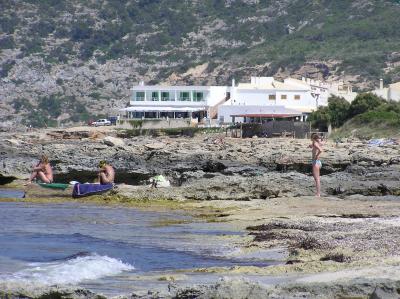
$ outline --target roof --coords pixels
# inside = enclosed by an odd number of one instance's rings
[[[307,87],[309,88],[310,86],[311,85],[306,82],[302,80],[297,79],[289,77],[290,78],[286,78],[285,81],[287,84],[288,82],[298,85],[300,85],[307,88]]]
[[[291,110],[292,109],[303,112],[304,113],[312,113],[310,112],[314,111],[318,109],[314,106],[291,106]]]
[[[297,115],[289,114],[253,114],[231,115],[231,117],[248,117],[265,118],[288,118],[295,117],[303,115],[301,113]]]
[[[178,90],[189,91],[195,90],[206,91],[212,89],[218,88],[219,89],[226,89],[229,87],[227,86],[204,86],[192,85],[194,86],[189,85],[185,86],[169,85],[135,85],[129,90],[134,91],[180,91]]]
[[[231,117],[235,116],[236,117],[290,117],[301,116],[302,112],[298,110],[290,109],[283,106],[249,106],[239,105],[237,106],[225,106],[230,108]],[[220,106],[221,109],[224,106]]]
[[[292,84],[296,86],[301,86],[307,89],[310,89],[310,87],[322,89],[327,90],[328,88],[328,84],[320,81],[318,80],[313,80],[309,81],[309,82],[293,78],[289,77],[290,78],[286,78],[284,81],[285,84]]]
[[[400,82],[398,82],[396,83],[390,84],[390,88],[395,89],[396,89],[400,90]]]
[[[304,86],[302,86],[298,85],[298,86],[285,83],[277,81],[274,81],[270,83],[257,84],[247,83],[239,83],[237,89],[242,90],[247,90],[251,89],[260,90],[272,90],[293,91],[307,91],[311,88]]]

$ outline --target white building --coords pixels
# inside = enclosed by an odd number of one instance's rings
[[[328,97],[333,96],[341,97],[345,99],[351,103],[355,98],[358,94],[352,90],[352,86],[348,83],[344,83],[343,81],[328,82],[324,82],[317,80],[302,77],[301,81],[296,79],[290,78],[284,80],[285,83],[294,84],[299,84],[303,83],[307,86],[310,86],[312,94],[317,95],[318,99],[318,106],[324,106],[328,105]]]
[[[250,115],[257,115],[258,119],[291,118],[295,116],[300,120],[306,120],[306,115],[317,109],[318,106],[323,106],[327,105],[328,92],[326,88],[317,84],[311,85],[304,80],[298,80],[290,78],[286,79],[282,82],[276,80],[272,77],[251,77],[251,83],[240,83],[236,86],[231,86],[231,98],[218,108],[218,118],[221,123],[242,122],[252,117]],[[253,107],[248,111],[249,116],[247,118],[245,113],[247,105]],[[276,113],[276,117],[272,116]]]
[[[382,79],[380,79],[380,84],[379,89],[373,90],[372,93],[374,93],[376,95],[381,97],[386,100],[399,101],[400,101],[400,82],[389,84],[388,87],[384,88]]]
[[[199,120],[206,118],[210,119],[218,117],[219,123],[226,123],[247,121],[251,118],[245,116],[246,113],[256,115],[260,119],[287,118],[306,121],[307,115],[321,106],[326,106],[330,95],[353,97],[352,88],[339,83],[325,83],[307,78],[298,79],[288,78],[282,82],[276,80],[272,77],[251,77],[250,83],[240,83],[236,86],[233,79],[232,86],[172,86],[158,85],[146,86],[143,82],[131,89],[132,96],[129,107],[122,109],[128,119],[158,119],[166,118],[170,119],[195,118]]]
[[[351,85],[342,81],[338,81],[340,82],[334,82],[327,84],[329,95],[332,95],[346,99],[350,103],[355,99],[358,94],[359,93],[353,92],[352,87]]]
[[[315,103],[317,108],[320,106],[327,106],[328,104],[328,99],[331,94],[330,88],[330,84],[325,83],[318,80],[314,80],[309,78],[302,77],[302,79],[300,80],[292,78],[288,78],[284,80],[284,83],[289,85],[296,86],[300,86],[310,91],[311,96],[315,99]]]
[[[132,88],[132,96],[129,107],[122,109],[126,114],[127,118],[137,119],[150,118],[197,118],[201,119],[205,117],[210,118],[216,116],[218,105],[226,101],[229,97],[229,88],[225,86],[169,86],[159,85],[147,86],[142,83]]]

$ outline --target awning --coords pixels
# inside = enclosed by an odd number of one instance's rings
[[[133,112],[193,112],[204,111],[208,109],[205,107],[183,107],[159,106],[155,107],[141,106],[135,106],[133,107],[129,107],[122,109],[120,109],[120,111]]]
[[[247,117],[264,118],[288,118],[300,116],[303,114],[239,114],[237,115],[231,115],[231,117]]]
[[[229,106],[227,105],[225,106],[221,106],[221,110],[226,110],[228,115],[228,112],[231,117],[245,117],[278,118],[287,118],[301,116],[303,115],[302,111],[297,110],[289,108],[287,108],[284,106],[267,105],[263,106],[249,105],[251,106],[243,105],[233,105]]]

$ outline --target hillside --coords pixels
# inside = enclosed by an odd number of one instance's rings
[[[338,1],[319,0],[297,1],[281,0],[277,1],[259,0],[204,0],[200,1],[154,0],[96,0],[0,0],[0,117],[2,121],[32,123],[38,126],[55,124],[56,122],[85,121],[91,116],[109,113],[117,107],[124,107],[129,100],[129,88],[141,80],[149,83],[214,84],[229,84],[231,78],[247,81],[250,75],[272,75],[278,77],[307,75],[311,77],[329,80],[343,78],[362,90],[373,87],[381,76],[387,83],[400,80],[400,0],[374,0]]]

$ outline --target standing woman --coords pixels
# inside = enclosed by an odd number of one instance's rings
[[[44,183],[52,183],[53,181],[53,172],[51,167],[49,161],[48,157],[46,155],[42,155],[39,163],[34,167],[31,175],[28,181],[28,185],[29,184],[31,183],[33,179],[39,179]]]
[[[312,171],[315,182],[316,188],[316,197],[320,197],[321,193],[320,172],[321,166],[322,168],[322,163],[320,159],[320,156],[323,152],[321,140],[320,136],[316,133],[312,133],[311,138],[312,143],[310,146],[312,149]]]

